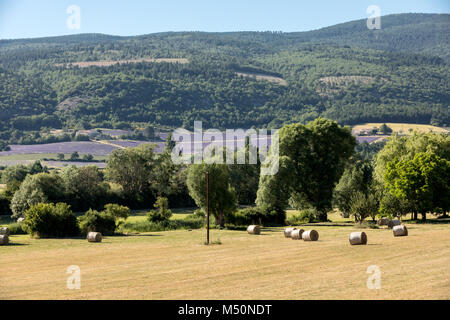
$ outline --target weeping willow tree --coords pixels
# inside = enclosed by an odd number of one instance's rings
[[[333,190],[344,170],[344,164],[353,154],[356,142],[349,128],[342,128],[335,122],[321,117],[305,125],[299,124],[286,125],[280,130],[279,155],[279,172],[272,176],[261,176],[258,193],[257,204],[261,206],[271,206],[283,211],[287,207],[289,199],[293,196],[300,198],[303,203],[317,210],[319,221],[327,221],[327,213],[332,207]]]

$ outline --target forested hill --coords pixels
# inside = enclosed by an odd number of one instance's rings
[[[5,140],[45,128],[131,127],[146,123],[166,127],[191,126],[194,120],[203,120],[206,126],[218,128],[233,127],[278,127],[285,123],[297,121],[304,122],[321,115],[337,120],[344,125],[365,122],[409,122],[449,126],[449,97],[450,14],[401,14],[381,17],[382,30],[368,30],[364,19],[308,32],[287,33],[275,32],[237,32],[229,33],[171,32],[131,37],[120,37],[97,34],[88,34],[38,39],[0,40],[0,138]]]
[[[381,30],[368,30],[365,20],[354,21],[333,26],[310,32],[295,34],[299,37],[303,36],[310,41],[325,43],[331,43],[383,50],[388,50],[396,52],[416,53],[439,56],[450,62],[450,14],[398,14],[385,16],[381,18]]]

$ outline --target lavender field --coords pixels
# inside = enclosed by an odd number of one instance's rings
[[[37,159],[31,155],[42,155],[41,159],[47,158],[55,158],[57,153],[70,154],[77,151],[80,155],[90,154],[97,157],[105,157],[112,153],[115,149],[130,148],[138,147],[139,145],[152,143],[147,141],[112,140],[101,142],[95,142],[91,141],[85,142],[67,142],[36,145],[11,145],[11,151],[0,152],[0,166],[10,166],[20,164],[31,164]],[[69,165],[83,166],[90,165],[95,165],[103,169],[106,165],[104,162],[78,162],[56,161],[43,161],[48,167],[63,167]],[[188,142],[181,142],[179,144],[183,149],[184,154],[190,154],[194,153],[195,147],[198,143],[194,141]],[[378,136],[362,136],[356,138],[359,143],[366,142],[371,143],[385,138]],[[265,143],[265,137],[259,137],[259,139],[251,139],[251,144],[260,147],[266,143],[270,148],[271,141],[270,135]],[[162,153],[166,142],[152,142],[155,146],[155,153]],[[203,142],[203,149],[207,148],[212,142]],[[227,141],[216,141],[221,145],[226,146]]]
[[[76,151],[80,154],[90,154],[98,156],[105,156],[111,153],[117,147],[113,147],[113,146],[95,142],[89,142],[65,142],[48,144],[30,145],[11,145],[11,151],[0,152],[0,157],[3,156],[18,154],[37,154],[60,153],[69,154]]]
[[[156,145],[155,152],[160,153],[162,153],[164,149],[165,143],[166,142],[155,142],[141,141],[121,140],[110,140],[106,142],[115,145],[125,148],[134,148],[139,146],[143,144],[152,144]]]

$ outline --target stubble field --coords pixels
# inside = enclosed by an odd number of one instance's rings
[[[221,244],[204,246],[205,230],[161,232],[121,237],[106,237],[101,244],[92,244],[83,239],[32,239],[28,236],[11,236],[11,246],[0,247],[0,258],[3,266],[0,275],[0,299],[249,299],[450,299],[450,277],[448,271],[450,264],[450,225],[444,223],[408,224],[410,236],[394,238],[391,229],[364,229],[368,236],[368,246],[349,246],[348,234],[358,229],[351,225],[302,227],[318,230],[320,234],[319,242],[307,242],[285,239],[281,228],[264,229],[261,236],[252,236],[243,231],[212,230],[212,241],[220,240]],[[81,290],[68,290],[66,283],[69,276],[66,271],[71,264],[81,268]],[[381,271],[381,290],[367,289],[368,276],[367,268],[372,265],[378,266]]]

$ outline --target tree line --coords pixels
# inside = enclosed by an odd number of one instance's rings
[[[155,154],[153,145],[142,145],[136,148],[117,149],[109,156],[105,172],[93,166],[79,168],[72,166],[56,171],[50,171],[37,162],[33,165],[9,167],[2,172],[1,180],[7,187],[0,197],[3,210],[9,206],[14,218],[22,217],[35,206],[42,203],[64,203],[77,212],[91,212],[86,215],[96,222],[107,204],[115,204],[132,208],[150,208],[156,202],[156,210],[148,218],[153,222],[165,221],[171,214],[167,206],[176,207],[198,206],[203,217],[206,209],[206,172],[210,175],[211,186],[210,193],[211,212],[218,226],[255,224],[272,225],[284,225],[290,222],[300,222],[327,221],[327,214],[336,206],[344,216],[353,216],[359,223],[370,217],[374,219],[381,216],[398,217],[411,213],[413,219],[417,219],[420,213],[425,220],[427,214],[446,215],[450,208],[450,137],[444,134],[416,133],[410,136],[392,136],[381,150],[370,160],[355,152],[356,142],[348,127],[342,127],[332,120],[319,118],[309,123],[286,125],[280,131],[278,164],[280,169],[276,175],[260,175],[267,162],[250,165],[231,165],[207,162],[190,165],[180,165],[172,163],[170,146],[161,154]],[[290,207],[300,211],[299,215],[286,221],[286,211]],[[248,152],[251,146],[247,145],[241,152]],[[269,159],[276,155],[269,153]]]

